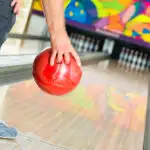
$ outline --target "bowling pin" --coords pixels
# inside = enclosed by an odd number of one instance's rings
[[[109,40],[109,43],[108,52],[106,53],[111,54],[112,54],[112,50],[113,52],[115,42],[113,40]]]
[[[97,48],[97,52],[100,52],[101,50],[99,46],[100,46],[101,42],[100,40],[97,40],[96,45],[97,43],[98,50]]]
[[[77,36],[74,32],[72,35],[72,43],[74,47],[75,49],[76,47],[76,40]]]
[[[90,47],[92,43],[90,38],[88,37],[86,41],[86,44],[84,46],[84,52],[89,52],[90,51]]]
[[[131,70],[134,71],[135,69],[138,57],[138,51],[136,51],[132,59]]]
[[[127,71],[129,71],[131,66],[133,55],[134,57],[134,51],[132,49],[128,57],[127,67]]]
[[[79,35],[78,41],[77,44],[77,48],[79,53],[81,52],[85,52],[83,50],[83,48],[85,37],[83,35]]]
[[[141,52],[139,55],[135,69],[137,71],[139,71],[141,66],[142,62],[143,53]]]
[[[145,71],[146,69],[146,72],[149,72],[150,70],[150,56],[147,60],[146,67]]]
[[[91,39],[90,41],[89,52],[92,52],[94,47],[94,39]]]
[[[72,43],[72,34],[73,34],[72,32],[69,36]]]
[[[143,58],[142,65],[141,64],[141,69],[139,69],[143,72],[146,68],[146,64],[148,56],[146,53]]]
[[[95,43],[94,50],[94,52],[97,52],[99,47],[99,40],[96,41],[96,39],[94,43]]]
[[[123,63],[122,64],[123,68],[125,68],[128,61],[128,56],[129,50],[127,50],[129,49],[125,50],[125,54],[123,58]]]
[[[108,39],[106,39],[104,43],[103,50],[103,52],[107,54],[108,52],[108,48],[109,50],[110,43]]]
[[[83,43],[85,41],[84,45],[83,48],[84,46],[83,52],[87,52],[88,49],[90,44],[90,42],[89,44],[90,38],[88,38],[84,37]]]
[[[125,51],[125,48],[122,48],[121,52],[119,56],[119,58],[118,65],[121,66],[122,64],[123,59]]]

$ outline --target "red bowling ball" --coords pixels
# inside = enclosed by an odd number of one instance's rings
[[[82,76],[82,72],[80,67],[77,64],[73,56],[71,54],[70,57],[70,63],[66,65],[64,60],[60,63],[59,64],[55,62],[53,66],[52,66],[49,64],[52,50],[49,48],[39,54],[35,59],[33,65],[33,76],[36,83],[42,90],[52,95],[63,95],[68,93],[75,89],[76,87],[79,83]]]

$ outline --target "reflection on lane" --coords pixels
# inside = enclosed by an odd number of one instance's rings
[[[98,65],[84,67],[84,71],[82,80],[79,86],[70,94],[60,97],[48,95],[42,92],[36,85],[33,80],[30,80],[11,85],[8,90],[3,103],[3,108],[2,112],[3,116],[1,119],[5,120],[9,124],[18,128],[22,132],[32,132],[40,136],[44,139],[62,146],[68,147],[74,150],[83,150],[87,149],[92,150],[119,150],[123,149],[130,150],[136,149],[137,150],[141,150],[143,146],[144,129],[147,98],[147,79],[144,74],[140,74],[124,72],[112,65],[106,67],[104,62]]]

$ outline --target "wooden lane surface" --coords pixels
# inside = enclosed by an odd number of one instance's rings
[[[79,86],[71,93],[65,96],[59,97],[51,96],[44,93],[37,87],[33,80],[30,80],[11,85],[6,95],[1,112],[3,114],[1,119],[5,120],[8,124],[16,127],[22,132],[32,132],[46,140],[58,145],[67,147],[73,150],[134,150],[132,149],[142,150],[145,126],[145,121],[148,89],[147,88],[147,74],[140,74],[133,72],[125,72],[121,69],[112,61],[110,65],[106,62],[101,62],[100,64],[85,67],[82,80]]]

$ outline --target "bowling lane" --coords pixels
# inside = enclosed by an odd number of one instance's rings
[[[1,117],[0,119],[5,121],[10,125],[15,127],[24,133],[31,132],[45,140],[60,146],[66,147],[70,150],[134,150],[132,149],[142,150],[143,144],[145,126],[148,91],[148,74],[130,71],[126,71],[122,68],[117,67],[115,62],[104,61],[94,65],[88,65],[83,68],[83,76],[80,85],[71,93],[67,95],[59,97],[48,95],[42,92],[36,85],[33,80],[33,79],[10,85],[7,89],[6,94],[3,94],[3,100],[1,103]]]

